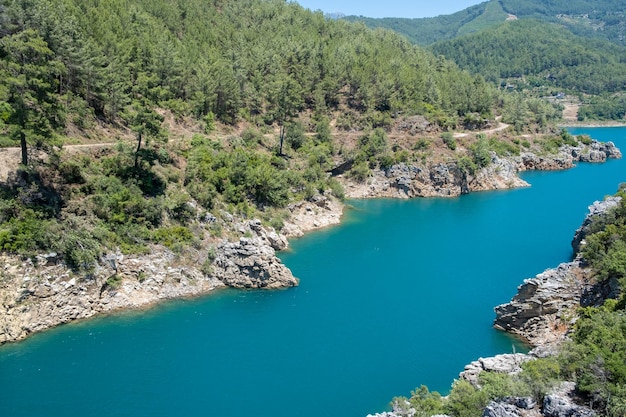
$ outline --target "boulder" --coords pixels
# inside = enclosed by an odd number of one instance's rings
[[[587,407],[575,404],[570,397],[558,395],[546,395],[543,402],[542,413],[545,417],[596,417],[597,415],[595,412]]]
[[[297,286],[298,282],[289,269],[281,263],[280,259],[276,257],[274,249],[270,246],[263,243],[260,238],[251,238],[241,237],[239,242],[224,241],[216,247],[218,253],[213,264],[213,273],[216,278],[228,286],[236,288],[281,288]]]
[[[478,359],[465,366],[464,370],[459,375],[460,378],[470,382],[475,388],[480,388],[479,379],[479,374],[485,371],[510,374],[514,374],[521,371],[521,365],[526,362],[535,358],[525,354],[517,353],[519,354],[503,354],[492,357]]]
[[[522,415],[517,407],[513,405],[508,404],[504,403],[491,401],[486,407],[483,412],[482,417],[522,417]]]

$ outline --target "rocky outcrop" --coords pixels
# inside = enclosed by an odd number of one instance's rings
[[[476,388],[480,388],[479,379],[479,375],[483,372],[494,372],[510,374],[515,374],[521,371],[521,365],[535,358],[533,356],[519,353],[515,354],[506,354],[496,355],[495,357],[481,358],[465,366],[464,371],[460,373],[459,378],[468,381]]]
[[[567,380],[551,390],[544,398],[541,411],[543,416],[548,417],[595,417],[597,414],[588,407],[577,404],[574,400],[576,397],[576,383]]]
[[[591,226],[594,221],[604,218],[609,215],[611,209],[617,206],[621,201],[621,197],[617,196],[611,196],[602,201],[597,201],[588,207],[588,212],[581,226],[576,231],[572,243],[573,252],[578,252],[581,244],[585,238],[591,232]]]
[[[481,170],[475,175],[469,175],[459,167],[457,162],[440,163],[429,165],[421,165],[397,164],[386,170],[378,170],[363,184],[345,182],[346,194],[352,198],[370,198],[379,197],[402,198],[427,197],[452,197],[476,191],[503,189],[527,186],[529,185],[517,176],[517,164],[511,160],[497,157],[494,153],[490,166]]]
[[[558,170],[572,168],[576,162],[602,162],[609,158],[621,158],[621,153],[612,142],[603,143],[594,141],[589,145],[572,146],[567,145],[560,148],[556,155],[541,155],[527,151],[521,155],[503,158],[492,152],[490,164],[474,173],[470,173],[460,167],[458,161],[442,162],[432,164],[420,163],[409,164],[403,163],[397,164],[385,170],[374,170],[371,177],[363,183],[355,183],[341,176],[347,196],[351,198],[374,198],[378,197],[401,198],[426,197],[453,197],[476,191],[481,191],[524,187],[530,185],[518,176],[519,171],[534,170]]]
[[[238,242],[221,241],[212,250],[184,256],[178,255],[162,247],[153,247],[150,254],[129,257],[118,252],[104,256],[91,275],[78,275],[67,269],[54,254],[40,256],[34,261],[22,261],[14,257],[3,256],[0,260],[2,275],[0,282],[0,343],[19,340],[33,333],[64,323],[122,309],[144,307],[165,299],[202,295],[218,288],[229,286],[237,288],[282,288],[296,286],[298,281],[276,256],[273,248],[268,242],[277,239],[277,246],[282,246],[281,240],[271,232],[259,229],[256,221],[248,226],[258,229],[258,234],[249,238],[241,237]]]
[[[333,225],[340,223],[343,212],[343,204],[335,199],[324,195],[316,195],[309,201],[303,201],[291,204],[288,208],[291,214],[289,219],[285,222],[282,232],[285,236],[292,237],[299,237],[309,231]]]
[[[594,141],[587,145],[572,146],[568,145],[562,146],[557,154],[545,156],[529,152],[523,153],[518,159],[520,170],[557,170],[572,168],[576,162],[590,162],[597,163],[604,162],[609,158],[621,158],[621,151],[611,142],[600,142]]]
[[[618,284],[613,278],[599,283],[592,280],[583,259],[578,256],[571,262],[564,263],[553,269],[549,269],[533,278],[525,280],[518,288],[518,292],[509,303],[500,305],[495,308],[495,327],[516,334],[533,346],[544,346],[557,343],[563,340],[575,317],[575,310],[581,306],[600,306],[607,298],[615,298],[618,294]],[[572,245],[577,254],[581,244],[590,231],[590,226],[594,220],[610,215],[611,209],[619,204],[621,197],[610,197],[601,202],[596,202],[589,206],[589,211],[582,225],[576,232]]]
[[[281,288],[297,286],[298,282],[292,275],[290,270],[280,262],[276,256],[273,248],[267,245],[260,244],[258,239],[241,237],[238,243],[225,241],[219,244],[217,248],[218,255],[213,263],[213,276],[228,286],[236,288]]]
[[[491,401],[487,406],[483,412],[482,417],[520,417],[541,416],[533,412],[537,404],[533,399],[528,397],[519,398],[506,398],[500,401]]]
[[[549,269],[533,278],[525,280],[523,284],[518,287],[518,292],[509,303],[500,305],[495,308],[496,316],[495,324],[496,328],[510,332],[519,336],[533,346],[552,344],[561,341],[575,316],[575,309],[579,307],[584,288],[589,285],[587,275],[580,265],[580,261],[566,262],[553,269]]]

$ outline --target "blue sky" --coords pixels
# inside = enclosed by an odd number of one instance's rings
[[[405,0],[360,1],[358,0],[295,0],[301,5],[314,11],[321,10],[326,13],[340,12],[349,15],[360,15],[368,17],[403,17],[408,18],[431,17],[441,15],[450,14],[464,9],[470,6],[481,3],[487,0],[421,0],[417,1]]]

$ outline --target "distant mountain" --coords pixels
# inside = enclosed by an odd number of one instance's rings
[[[626,86],[626,48],[602,39],[591,39],[576,35],[562,26],[535,19],[525,19],[501,23],[479,32],[436,43],[431,46],[432,51],[454,61],[462,68],[475,73],[479,73],[492,82],[503,82],[508,79],[522,79],[529,86],[549,85],[572,91],[593,94],[609,93],[623,91]]]
[[[351,21],[362,21],[369,27],[391,29],[405,36],[414,43],[425,45],[475,32],[500,24],[506,20],[532,18],[552,23],[558,23],[578,35],[605,39],[618,44],[626,44],[626,0],[552,0],[548,2],[541,0],[491,0],[450,15],[446,15],[430,18],[411,19],[401,18],[385,18],[379,19],[351,16],[344,18]]]

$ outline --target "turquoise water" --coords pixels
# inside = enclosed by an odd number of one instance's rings
[[[361,416],[384,409],[393,396],[406,395],[421,383],[445,392],[466,363],[482,356],[524,349],[508,336],[491,328],[494,305],[510,300],[521,281],[571,257],[570,240],[592,201],[614,193],[619,182],[626,181],[624,160],[599,165],[581,164],[573,170],[558,172],[531,172],[523,176],[533,187],[509,191],[478,193],[452,199],[386,200],[352,201],[343,225],[314,233],[292,242],[292,249],[280,256],[301,280],[300,287],[282,291],[223,291],[201,299],[171,302],[148,311],[126,313],[59,327],[21,343],[0,347],[0,416],[170,416],[193,415],[218,416]],[[626,129],[592,129],[593,136],[626,148]]]

